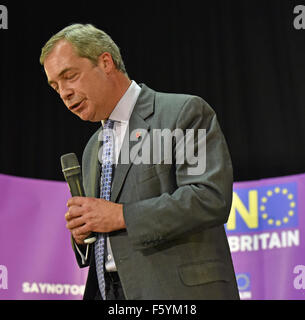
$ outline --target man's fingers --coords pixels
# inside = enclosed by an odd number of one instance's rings
[[[84,244],[84,239],[85,239],[89,236],[90,232],[87,233],[82,235],[73,235],[73,232],[71,232],[73,238],[77,244],[84,245],[85,243]]]
[[[68,211],[65,215],[66,220],[69,221],[78,217],[82,216],[85,212],[83,208],[78,206],[71,206]]]
[[[81,206],[86,202],[87,198],[85,197],[74,197],[70,198],[67,202],[67,207],[76,206]]]
[[[69,220],[67,224],[66,223],[66,227],[70,230],[81,227],[82,226],[85,224],[85,220],[83,216],[82,216]]]
[[[91,232],[86,224],[80,227],[76,228],[70,230],[72,234],[74,239],[82,240],[86,238]]]

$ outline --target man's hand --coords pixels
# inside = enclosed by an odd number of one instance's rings
[[[126,228],[126,227],[123,215],[123,205],[114,203],[103,199],[84,197],[71,197],[67,203],[68,211],[65,215],[67,223],[66,227],[71,231],[73,237],[77,244],[84,244],[83,240],[92,232],[101,232],[105,233]]]

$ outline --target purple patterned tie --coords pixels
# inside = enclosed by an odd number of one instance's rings
[[[112,168],[113,162],[114,138],[112,128],[113,130],[114,120],[105,120],[103,128],[103,143],[102,158],[101,175],[101,179],[100,198],[102,198],[109,201],[111,192]],[[105,234],[99,232],[97,241],[95,243],[95,253],[96,269],[100,292],[103,300],[106,300],[105,288],[104,267],[104,258],[105,238]]]

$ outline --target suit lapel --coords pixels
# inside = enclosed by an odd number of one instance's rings
[[[154,104],[155,92],[144,85],[141,85],[142,87],[140,94],[133,111],[129,122],[129,126],[126,132],[119,157],[117,165],[115,169],[112,187],[111,196],[111,201],[115,202],[119,194],[131,165],[136,155],[130,158],[130,150],[138,143],[140,148],[150,128],[149,124],[144,120],[153,113],[154,108]],[[130,133],[136,131],[144,131],[140,141],[129,141]],[[129,159],[128,163],[126,163],[125,159]],[[128,156],[123,153],[128,152]],[[122,156],[124,160],[122,162]]]
[[[99,129],[97,133],[96,132],[96,136],[93,140],[94,142],[92,146],[92,150],[90,159],[89,170],[89,177],[90,177],[87,181],[87,189],[86,187],[87,192],[86,196],[99,198],[100,197],[99,193],[100,187],[100,169],[98,157],[98,153],[100,148],[101,141],[98,141],[99,132],[100,133],[102,129]],[[94,183],[90,183],[90,181],[93,182],[94,180]]]

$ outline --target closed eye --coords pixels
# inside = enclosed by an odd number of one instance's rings
[[[77,75],[77,73],[70,73],[72,74],[69,73],[65,75],[65,79],[70,80],[74,79]]]

